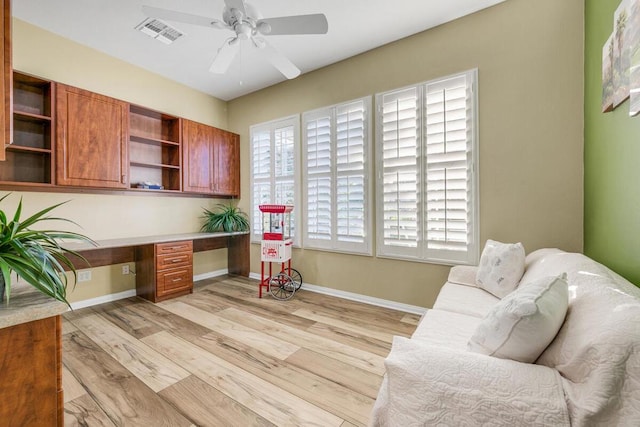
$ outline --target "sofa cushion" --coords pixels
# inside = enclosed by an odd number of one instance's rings
[[[433,307],[435,309],[454,312],[472,316],[482,318],[500,301],[500,299],[482,289],[477,287],[446,282],[440,291]]]
[[[481,318],[452,312],[434,309],[430,309],[424,315],[412,336],[413,339],[432,345],[466,351],[466,346],[469,339],[481,321]]]
[[[498,302],[482,321],[469,341],[469,349],[475,352],[492,356],[529,363],[534,362],[555,337],[565,318],[568,304],[568,290],[566,278],[562,276],[544,278],[534,282],[522,284],[513,292]]]
[[[524,272],[525,266],[525,254],[524,249],[521,243],[507,244],[488,239],[483,250],[477,272],[476,281],[479,287],[500,298],[505,297],[517,287]]]

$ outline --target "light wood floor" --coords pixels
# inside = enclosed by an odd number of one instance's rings
[[[416,327],[418,316],[321,295],[301,290],[289,301],[276,301],[269,296],[257,299],[257,282],[241,278],[224,277],[197,283],[193,294],[157,304],[134,298],[75,311],[63,315],[63,375],[66,425],[97,426],[272,426],[351,426],[366,425],[384,372],[383,360],[388,354],[393,335],[409,336]]]

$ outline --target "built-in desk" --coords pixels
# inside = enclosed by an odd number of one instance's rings
[[[187,243],[187,252],[178,252],[187,256],[191,251],[198,252],[224,248],[228,248],[228,274],[238,275],[248,277],[250,269],[250,260],[249,256],[250,236],[249,232],[240,232],[228,233],[190,233],[100,240],[95,247],[85,243],[71,243],[64,246],[68,249],[76,251],[84,257],[89,263],[90,267],[96,267],[122,263],[136,262],[136,284],[137,294],[154,302],[170,297],[157,293],[159,281],[162,288],[168,273],[161,275],[157,267],[159,262],[158,255],[167,256],[158,253],[158,249],[169,248],[180,243]],[[186,274],[192,275],[192,258],[186,258],[189,265],[185,271],[174,271],[173,281]],[[78,257],[69,256],[77,269],[88,268],[85,262]],[[172,298],[192,291],[190,289],[171,293]],[[181,265],[186,263],[181,261]]]

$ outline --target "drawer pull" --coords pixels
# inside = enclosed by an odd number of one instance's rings
[[[181,262],[182,260],[182,258],[178,258],[180,259],[172,259],[172,261],[170,262],[174,263]]]
[[[183,280],[180,278],[176,278],[171,281],[173,282],[177,282]]]

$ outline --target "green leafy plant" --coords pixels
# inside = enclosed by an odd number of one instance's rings
[[[217,232],[222,231],[227,232],[248,231],[250,226],[248,216],[238,208],[230,205],[218,204],[217,206],[218,210],[214,212],[205,208],[203,217],[205,221],[201,228],[201,232]]]
[[[69,304],[66,298],[67,280],[64,267],[74,275],[74,286],[78,276],[75,267],[67,255],[72,254],[87,262],[82,256],[73,250],[66,249],[60,244],[60,239],[85,241],[95,245],[93,240],[83,235],[74,232],[50,230],[33,230],[29,227],[48,221],[63,221],[76,224],[68,219],[46,216],[50,211],[67,202],[61,203],[48,207],[21,221],[22,207],[22,197],[11,220],[0,208],[0,268],[4,282],[7,302],[10,298],[11,290],[11,272],[14,272],[25,281],[41,292],[55,299]],[[0,197],[1,202],[10,194]]]

